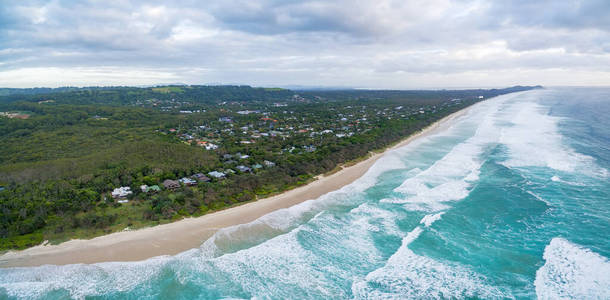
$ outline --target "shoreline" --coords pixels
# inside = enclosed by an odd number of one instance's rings
[[[187,218],[171,223],[129,231],[116,232],[86,240],[70,240],[57,245],[41,245],[18,251],[10,251],[0,256],[0,268],[37,266],[49,264],[60,265],[83,263],[88,264],[104,262],[138,261],[161,255],[174,255],[199,246],[219,229],[236,225],[248,223],[276,210],[290,207],[305,201],[314,199],[350,184],[364,175],[377,160],[388,152],[405,146],[418,138],[424,137],[447,126],[453,120],[467,113],[472,105],[442,118],[420,131],[411,135],[379,152],[371,152],[371,156],[350,166],[340,166],[340,170],[327,176],[319,175],[315,181],[280,194],[239,205],[198,217]]]

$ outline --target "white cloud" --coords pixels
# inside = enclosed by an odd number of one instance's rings
[[[10,17],[0,21],[0,35],[5,36],[0,42],[0,80],[5,86],[147,84],[165,82],[203,83],[212,82],[239,83],[262,85],[287,85],[292,84],[397,88],[469,86],[502,86],[514,84],[610,85],[607,67],[610,63],[610,6],[607,1],[518,1],[486,2],[475,0],[379,0],[375,1],[213,0],[200,3],[186,0],[172,3],[157,1],[58,1],[28,1],[3,4],[0,14]]]

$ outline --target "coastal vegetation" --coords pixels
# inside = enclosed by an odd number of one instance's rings
[[[39,244],[44,240],[59,242],[71,238],[87,238],[116,231],[170,222],[189,216],[197,216],[282,192],[307,183],[317,175],[331,172],[341,165],[361,158],[376,150],[382,149],[450,114],[484,99],[509,92],[525,90],[532,87],[516,87],[507,89],[442,91],[376,91],[354,90],[332,91],[294,91],[276,88],[263,89],[244,86],[164,86],[149,88],[119,87],[106,88],[16,89],[0,89],[0,141],[0,250],[19,249]],[[121,187],[129,188],[130,193],[117,197],[111,193]],[[164,184],[179,181],[176,186]]]

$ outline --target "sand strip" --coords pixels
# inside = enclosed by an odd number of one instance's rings
[[[382,153],[378,153],[352,166],[344,168],[330,176],[319,176],[318,180],[278,195],[234,207],[195,218],[188,218],[172,223],[130,231],[119,232],[106,235],[87,240],[72,240],[56,245],[37,246],[20,251],[9,251],[0,257],[0,267],[37,266],[47,264],[59,265],[81,263],[93,263],[115,261],[136,261],[162,255],[173,255],[199,246],[221,228],[247,223],[255,220],[264,215],[279,209],[286,208],[305,201],[317,198],[327,193],[337,190],[359,178],[386,152],[406,145],[415,139],[443,129],[450,126],[453,120],[467,112],[467,108],[450,115],[434,123],[422,131],[407,138]]]

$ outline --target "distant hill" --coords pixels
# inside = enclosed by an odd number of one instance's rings
[[[142,87],[71,87],[49,88],[28,88],[24,89],[12,88],[0,88],[0,103],[7,103],[19,101],[34,102],[49,101],[64,104],[90,104],[127,105],[150,99],[185,101],[197,103],[218,103],[226,101],[284,101],[293,97],[298,93],[311,98],[318,97],[338,99],[396,99],[418,97],[423,99],[444,97],[449,95],[461,97],[482,96],[486,98],[505,93],[541,88],[543,86],[517,86],[501,89],[436,90],[372,90],[337,88],[298,88],[294,90],[279,88],[267,88],[246,86],[226,85],[166,85],[164,86]]]
[[[150,99],[188,101],[200,103],[216,103],[226,101],[239,101],[286,100],[294,95],[294,91],[278,88],[255,88],[248,86],[199,86],[171,85],[169,86],[159,86],[143,88],[135,87],[92,87],[76,88],[68,87],[62,88],[0,89],[0,103],[5,103],[18,101],[37,102],[51,100],[57,103],[68,104],[92,104],[125,105]]]

